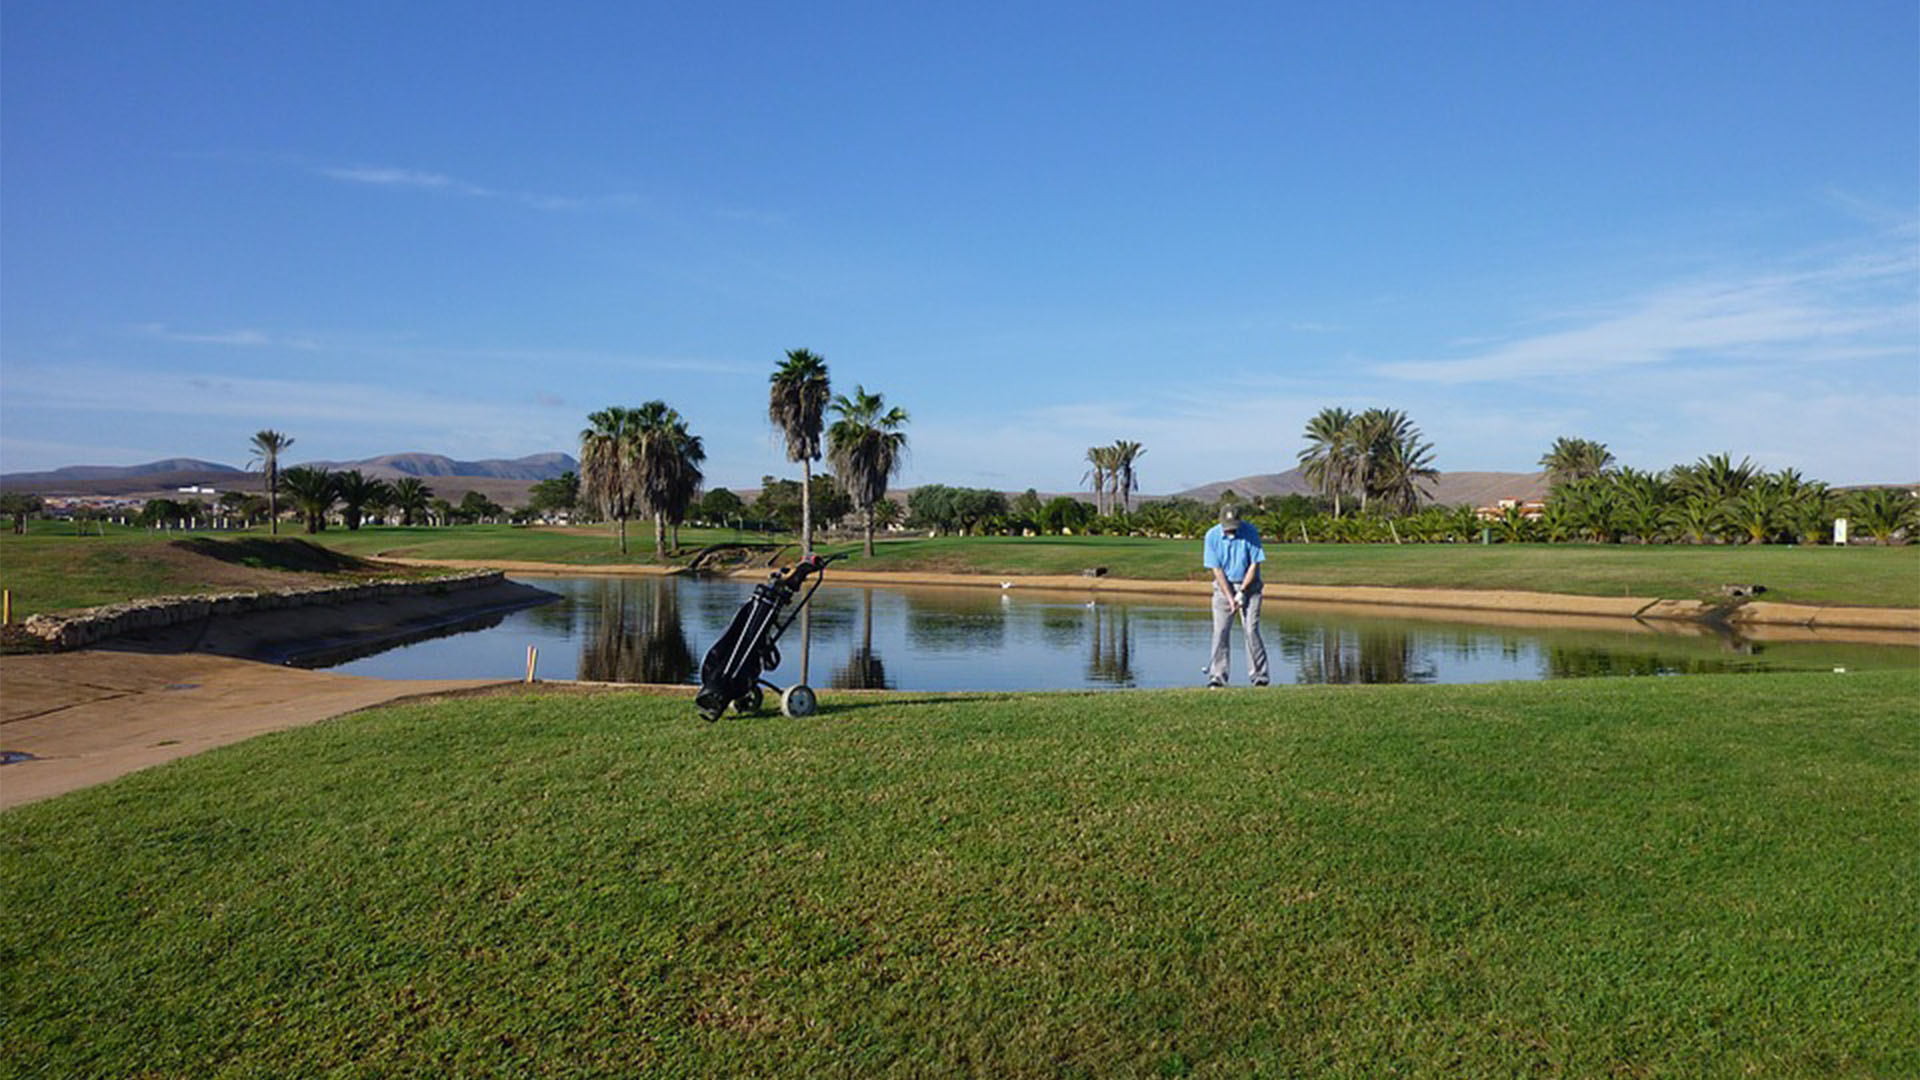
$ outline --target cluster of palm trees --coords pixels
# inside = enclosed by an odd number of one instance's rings
[[[262,464],[271,533],[277,534],[280,495],[285,494],[304,523],[307,534],[324,531],[337,503],[341,520],[348,530],[357,530],[364,519],[399,512],[404,525],[412,525],[424,519],[434,500],[433,489],[417,478],[405,477],[393,482],[366,476],[356,469],[336,472],[308,465],[280,469],[279,456],[296,441],[292,437],[271,429],[262,429],[249,440],[253,458]]]
[[[1085,460],[1091,466],[1082,478],[1090,482],[1097,514],[1104,515],[1114,513],[1116,508],[1123,514],[1131,511],[1130,495],[1139,488],[1135,462],[1145,451],[1141,443],[1119,439],[1114,444],[1087,448]]]
[[[1649,543],[1818,543],[1830,537],[1835,518],[1848,518],[1854,527],[1884,544],[1916,526],[1920,502],[1904,489],[1878,488],[1837,491],[1790,468],[1768,473],[1746,459],[1734,464],[1729,453],[1716,454],[1660,472],[1611,467],[1612,456],[1602,444],[1563,439],[1541,461],[1558,480],[1536,520],[1499,522],[1502,533],[1516,539]],[[1585,444],[1586,471],[1568,470],[1557,452],[1566,444]]]
[[[399,512],[403,526],[426,520],[429,509],[441,500],[435,500],[432,488],[416,477],[404,477],[392,482],[365,475],[356,469],[336,472],[307,465],[280,470],[277,492],[286,494],[310,534],[324,531],[337,503],[341,522],[348,530],[357,530],[363,521]]]
[[[788,458],[803,466],[801,540],[803,555],[812,554],[812,462],[821,458],[823,446],[831,468],[862,519],[865,554],[873,555],[873,535],[879,509],[884,505],[887,485],[903,465],[908,438],[902,430],[910,418],[904,409],[887,406],[882,395],[857,384],[854,396],[832,395],[826,360],[805,348],[790,350],[770,377],[768,419],[783,434]],[[829,427],[825,422],[829,409],[837,417]]]
[[[1433,447],[1402,410],[1374,408],[1355,413],[1343,408],[1328,407],[1309,420],[1304,433],[1309,446],[1298,455],[1306,477],[1331,502],[1333,518],[1342,517],[1346,498],[1357,495],[1362,512],[1377,507],[1391,513],[1412,514],[1431,493],[1427,486],[1439,475],[1433,464]]]
[[[770,378],[768,417],[785,438],[787,458],[802,465],[804,481],[800,485],[802,554],[811,554],[814,529],[812,467],[824,454],[864,522],[866,551],[871,554],[877,511],[883,506],[887,483],[897,474],[905,458],[907,413],[859,385],[852,396],[832,394],[825,359],[806,349],[789,350]],[[665,530],[677,530],[693,510],[702,483],[705,454],[701,438],[689,431],[686,421],[662,400],[635,408],[611,407],[591,414],[581,436],[581,497],[618,526],[620,551],[627,552],[626,520],[637,514],[653,517],[656,555],[670,551]],[[828,426],[829,412],[837,418]]]
[[[667,530],[670,524],[677,533],[704,480],[705,451],[701,438],[691,433],[685,420],[664,401],[654,400],[635,408],[612,406],[588,415],[589,427],[581,432],[580,472],[583,498],[618,525],[620,552],[627,553],[627,519],[637,515],[651,516],[654,524],[654,551],[667,552]]]

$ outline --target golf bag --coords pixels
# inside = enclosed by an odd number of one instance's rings
[[[841,556],[824,557],[813,554],[786,571],[775,571],[768,581],[755,587],[751,597],[738,611],[723,634],[708,651],[701,666],[701,688],[695,699],[700,716],[714,722],[731,706],[743,712],[757,710],[763,702],[763,688],[781,694],[781,711],[788,716],[812,715],[818,703],[812,689],[800,683],[784,691],[762,678],[762,672],[778,667],[781,657],[776,643],[818,589],[825,566]]]

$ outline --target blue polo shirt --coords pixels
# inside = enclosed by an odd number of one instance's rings
[[[1241,520],[1234,536],[1228,537],[1218,523],[1206,533],[1204,539],[1203,568],[1222,570],[1230,585],[1237,587],[1251,565],[1264,562],[1265,556],[1259,532],[1249,521]],[[1255,588],[1260,584],[1257,574],[1254,582]]]

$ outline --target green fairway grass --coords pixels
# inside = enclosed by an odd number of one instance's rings
[[[280,577],[288,585],[312,583],[315,576],[343,581],[419,575],[415,572],[373,571],[302,544],[311,538],[289,533],[273,539],[265,532],[155,532],[109,526],[105,535],[80,535],[43,526],[26,536],[0,535],[0,585],[11,591],[16,621],[36,613],[94,606],[160,595],[181,595],[234,590],[240,586],[210,579],[209,563],[256,571],[261,586],[273,588]]]
[[[520,696],[394,707],[250,741],[0,816],[0,991],[6,1023],[0,1072],[49,1076],[730,1075],[1916,1076],[1920,1058],[1920,673],[1909,671],[1490,685],[995,696],[827,695],[817,718],[696,720],[687,698],[636,694]]]
[[[564,527],[481,525],[436,528],[387,526],[365,527],[357,531],[330,530],[319,538],[325,544],[353,554],[425,559],[533,561],[592,567],[654,562],[651,522],[635,521],[628,525],[628,553],[622,556],[613,527],[604,525]],[[774,537],[733,530],[681,528],[679,557],[667,562],[684,562],[687,556],[705,545],[722,542],[777,543]]]
[[[1362,545],[1269,543],[1262,576],[1270,583],[1312,585],[1532,591],[1586,595],[1689,599],[1717,599],[1721,585],[1759,583],[1769,588],[1763,599],[1794,603],[1920,607],[1920,547],[1854,548],[1767,546],[1638,546],[1570,544]],[[1075,574],[1100,565],[1119,578],[1204,580],[1198,542],[1106,537],[950,538],[889,542],[878,547],[874,559],[849,564],[860,569],[1006,574]]]

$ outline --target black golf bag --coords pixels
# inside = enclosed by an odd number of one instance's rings
[[[763,702],[763,688],[781,694],[781,711],[788,716],[810,716],[818,705],[813,690],[801,683],[783,690],[762,678],[762,672],[778,667],[781,657],[776,643],[818,589],[825,566],[841,556],[824,557],[813,554],[786,571],[775,571],[766,583],[756,586],[750,599],[739,610],[723,634],[708,651],[701,666],[701,688],[695,699],[700,716],[714,722],[731,706],[743,712],[757,710]]]

